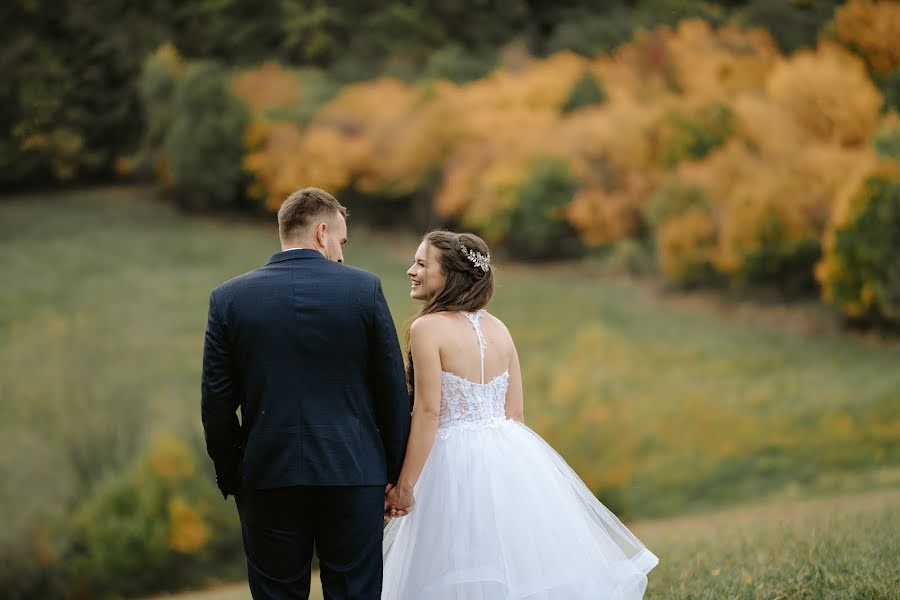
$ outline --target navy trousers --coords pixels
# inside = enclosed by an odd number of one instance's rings
[[[318,557],[325,600],[380,600],[382,587],[382,544],[384,488],[380,486],[296,486],[267,490],[243,490],[236,498],[241,523],[250,589],[254,600],[270,600],[307,599],[309,595],[312,557],[314,546]]]

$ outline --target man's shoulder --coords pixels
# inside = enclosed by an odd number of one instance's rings
[[[340,263],[322,260],[311,263],[301,263],[304,267],[313,266],[318,269],[323,269],[327,272],[325,276],[335,281],[340,281],[366,289],[373,290],[380,281],[379,277],[375,274],[365,270]],[[215,297],[231,295],[240,291],[257,286],[262,280],[272,276],[284,277],[288,275],[283,272],[276,275],[267,264],[232,278],[218,285],[211,291]]]
[[[251,285],[253,281],[259,277],[263,267],[260,267],[236,276],[221,283],[214,288],[211,293],[213,296],[218,297],[232,294],[248,285]]]
[[[328,275],[336,277],[352,285],[358,286],[358,289],[372,291],[380,283],[380,279],[377,275],[366,270],[351,266],[342,263],[330,262],[329,269],[333,272]]]

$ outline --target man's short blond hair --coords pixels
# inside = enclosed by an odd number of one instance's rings
[[[318,218],[326,218],[330,221],[335,212],[346,219],[349,214],[347,208],[343,206],[329,193],[321,189],[313,187],[307,187],[299,190],[291,194],[283,203],[278,212],[279,235],[282,240],[291,239],[303,233]]]

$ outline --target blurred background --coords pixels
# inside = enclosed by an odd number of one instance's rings
[[[525,0],[344,1],[304,0],[84,1],[9,0],[0,7],[0,441],[0,595],[11,598],[141,597],[212,587],[189,598],[247,598],[236,510],[216,491],[199,418],[200,367],[208,294],[217,283],[263,264],[279,248],[273,214],[290,191],[313,184],[333,192],[351,210],[348,262],[380,274],[402,339],[414,311],[405,273],[420,236],[434,225],[476,231],[492,245],[499,284],[491,309],[512,329],[524,367],[527,422],[564,456],[601,500],[624,519],[662,560],[650,577],[649,598],[900,598],[900,70],[900,3],[870,0],[627,0],[600,2]]]

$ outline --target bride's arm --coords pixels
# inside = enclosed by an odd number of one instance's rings
[[[439,421],[442,372],[435,323],[426,317],[417,320],[410,326],[410,348],[414,367],[414,378],[415,394],[411,428],[404,461],[397,485],[389,499],[394,508],[407,509],[411,507],[413,502],[413,489],[421,473],[433,445]]]
[[[509,375],[509,384],[505,400],[505,413],[507,418],[515,420],[524,423],[524,405],[523,388],[520,365],[517,351],[513,343],[513,353],[510,366]]]

